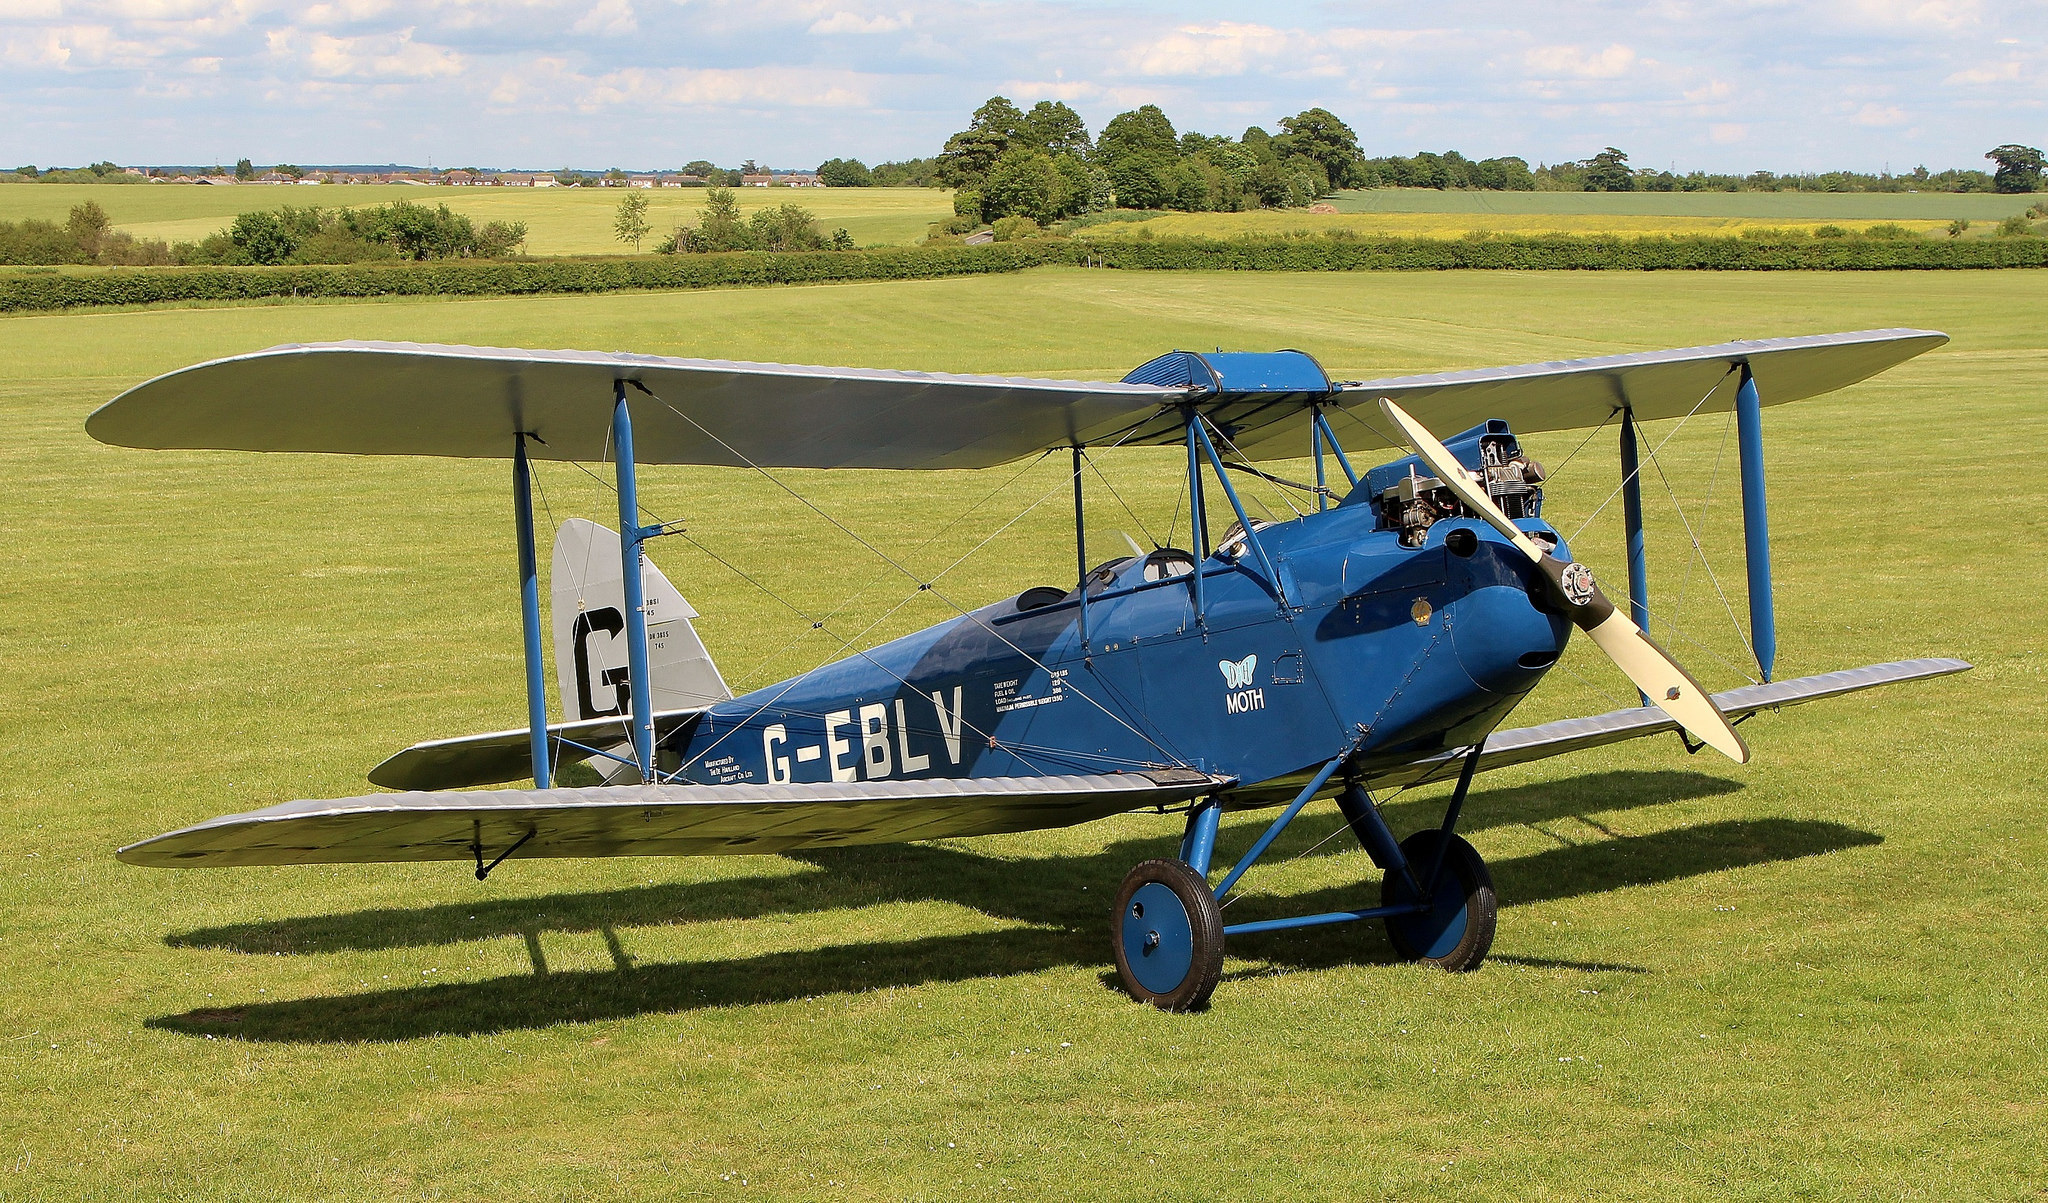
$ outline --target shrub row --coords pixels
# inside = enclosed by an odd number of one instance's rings
[[[180,301],[211,301],[282,297],[467,296],[610,292],[634,289],[681,289],[838,281],[907,279],[1013,271],[1059,258],[1058,250],[1042,244],[1008,244],[977,247],[893,248],[859,252],[741,253],[600,260],[460,261],[273,267],[226,266],[112,271],[80,274],[0,273],[0,313]]]
[[[1130,270],[1334,271],[1489,269],[1542,270],[1847,270],[1980,269],[2048,266],[2048,239],[1803,239],[1780,241],[1711,236],[1618,237],[1551,235],[1447,239],[1386,237],[1345,239],[1327,238],[1101,240],[1075,250],[1076,260]]]
[[[1489,269],[1542,270],[1846,270],[1979,269],[2048,266],[2048,239],[1934,240],[1841,239],[1776,242],[1726,237],[1594,237],[1561,235],[1472,239],[1366,238],[1186,239],[1012,242],[975,247],[942,246],[843,252],[733,253],[603,260],[457,261],[322,266],[161,268],[74,274],[0,273],[0,313],[84,307],[285,297],[362,297],[407,295],[513,295],[925,278],[1007,272],[1048,263],[1079,263],[1129,270],[1335,271]]]

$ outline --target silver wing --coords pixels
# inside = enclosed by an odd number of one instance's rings
[[[615,380],[643,383],[674,410],[644,399],[636,404],[636,457],[643,463],[926,469],[987,467],[1077,443],[1178,444],[1185,435],[1177,404],[1192,400],[1254,460],[1305,455],[1312,403],[1359,410],[1367,421],[1342,423],[1341,437],[1356,452],[1395,445],[1374,428],[1379,397],[1390,397],[1437,431],[1459,430],[1490,418],[1506,419],[1519,434],[1597,426],[1627,403],[1642,421],[1687,413],[1712,391],[1701,412],[1728,410],[1736,391],[1729,374],[1745,364],[1755,374],[1764,405],[1798,400],[1848,386],[1948,341],[1937,331],[1895,329],[1783,338],[1345,383],[1328,392],[1247,395],[1191,386],[1069,381],[675,358],[637,354],[366,342],[290,345],[195,365],[138,385],[95,411],[86,424],[92,438],[121,446],[508,458],[521,431],[534,458],[603,461]]]
[[[1186,769],[1108,775],[772,785],[644,785],[569,789],[394,793],[333,800],[299,801],[215,819],[121,848],[117,857],[129,864],[180,867],[427,861],[495,856],[519,843],[519,857],[742,854],[999,833],[1067,826],[1134,809],[1180,804],[1228,785],[1228,780]]]

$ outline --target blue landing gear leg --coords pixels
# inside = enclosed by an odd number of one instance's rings
[[[1117,970],[1123,986],[1133,998],[1171,1012],[1193,1011],[1205,1005],[1221,975],[1224,939],[1220,907],[1203,874],[1178,859],[1154,859],[1140,863],[1126,876],[1118,893],[1112,933]]]

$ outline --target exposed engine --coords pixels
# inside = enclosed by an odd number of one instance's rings
[[[1491,500],[1511,519],[1541,517],[1543,466],[1525,454],[1504,423],[1491,422],[1449,443],[1467,463],[1471,457],[1465,451],[1475,437],[1480,468],[1472,475],[1483,482]],[[1383,528],[1397,530],[1404,546],[1421,546],[1434,522],[1450,517],[1472,516],[1440,479],[1426,474],[1419,460],[1413,459],[1389,466],[1406,472],[1380,488],[1374,500]]]

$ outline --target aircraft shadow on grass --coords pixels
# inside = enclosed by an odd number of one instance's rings
[[[820,872],[407,909],[394,908],[204,929],[167,936],[173,947],[225,949],[253,954],[310,954],[444,945],[496,937],[523,936],[534,957],[534,972],[482,981],[200,1009],[146,1020],[151,1028],[212,1037],[275,1042],[381,1042],[501,1031],[1018,973],[1101,962],[1105,909],[1123,872],[1138,859],[1175,854],[1177,836],[1121,841],[1090,855],[1019,862],[946,845],[887,845],[793,854]],[[1597,839],[1489,863],[1502,903],[1512,905],[1579,896],[1879,843],[1882,836],[1835,823],[1775,818],[1719,821],[1642,836]],[[961,935],[867,942],[717,961],[637,964],[622,951],[613,929],[936,900],[950,902],[1024,926]],[[1693,771],[1608,772],[1565,782],[1473,792],[1462,826],[1468,829],[1534,824],[1735,792],[1739,783]],[[1358,924],[1341,940],[1289,932],[1232,939],[1231,952],[1266,964],[1240,975],[1396,960],[1377,924]],[[1229,922],[1376,905],[1376,880],[1285,896],[1248,893],[1225,911]],[[543,932],[601,932],[614,957],[611,971],[547,971],[537,937]],[[1302,822],[1275,846],[1281,859],[1357,851],[1348,834],[1320,843],[1331,825]],[[1440,800],[1387,806],[1397,831],[1435,822]],[[1641,972],[1633,966],[1495,956],[1511,963],[1602,972]],[[1218,862],[1259,828],[1240,825]]]

